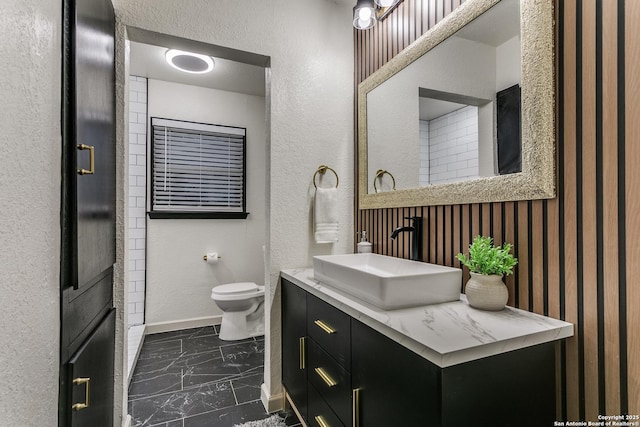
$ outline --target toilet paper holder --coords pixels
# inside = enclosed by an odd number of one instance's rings
[[[203,257],[203,261],[207,261],[208,260],[208,256],[206,253]],[[222,258],[218,253],[217,258],[217,259],[221,259]]]

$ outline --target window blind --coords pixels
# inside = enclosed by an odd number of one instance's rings
[[[246,129],[164,119],[152,118],[152,210],[163,212],[227,212],[240,213],[245,211],[245,145]]]

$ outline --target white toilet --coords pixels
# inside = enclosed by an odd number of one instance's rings
[[[223,314],[219,337],[223,340],[228,341],[240,340],[264,334],[264,300],[265,286],[259,286],[252,282],[240,282],[221,285],[213,288],[211,297],[217,305],[223,312]]]

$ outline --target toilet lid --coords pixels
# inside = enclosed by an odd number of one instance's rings
[[[258,290],[258,286],[252,282],[240,282],[236,283],[233,283],[217,286],[212,289],[212,292],[221,295],[240,294],[249,292],[253,292]]]

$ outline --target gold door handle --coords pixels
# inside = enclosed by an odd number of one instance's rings
[[[89,150],[90,158],[90,166],[89,170],[80,168],[76,170],[79,175],[94,174],[94,164],[95,166],[94,157],[94,146],[87,145],[83,144],[78,144],[77,147],[78,150]]]
[[[321,320],[317,319],[319,320],[315,320],[314,323],[316,325],[328,334],[333,334],[338,332],[326,323]]]
[[[360,427],[360,413],[359,415],[360,407],[360,394],[361,388],[357,388],[352,390],[353,395],[352,400],[352,427]]]
[[[315,371],[326,384],[327,386],[332,387],[336,386],[337,382],[322,368],[314,368]]]
[[[90,403],[90,378],[76,378],[72,380],[74,385],[78,385],[85,384],[85,399],[84,403],[77,403],[72,405],[73,410],[77,411],[88,408]]]
[[[322,416],[315,416],[314,418],[317,424],[321,427],[330,427],[328,423],[326,421]]]
[[[306,337],[300,337],[299,340],[299,369],[303,371],[306,367],[306,360],[305,345]]]

